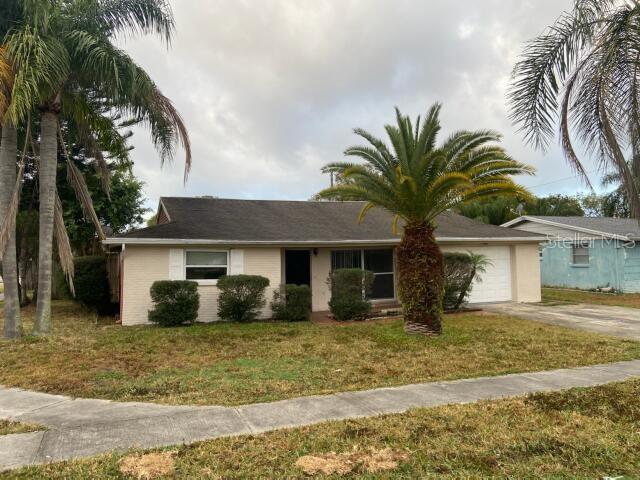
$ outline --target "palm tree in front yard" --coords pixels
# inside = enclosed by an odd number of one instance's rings
[[[63,146],[61,120],[69,119],[84,127],[89,146],[99,143],[96,133],[102,129],[105,118],[92,109],[91,99],[98,99],[116,114],[148,127],[162,162],[172,160],[179,144],[185,149],[185,182],[191,160],[188,132],[179,114],[169,99],[165,97],[145,71],[125,52],[114,45],[116,37],[131,34],[157,34],[169,43],[174,30],[173,16],[167,2],[163,0],[118,1],[114,0],[57,1],[39,0],[22,3],[24,19],[9,30],[4,40],[7,58],[15,73],[10,102],[5,117],[15,125],[23,124],[34,110],[40,110],[39,221],[38,293],[34,334],[45,335],[51,331],[51,304],[52,256],[56,202],[56,176],[59,148]],[[95,224],[97,231],[102,232],[82,178],[66,155],[69,174]],[[106,172],[104,161],[96,161]],[[96,145],[96,155],[100,154],[100,145]]]
[[[444,283],[444,269],[443,256],[435,238],[438,215],[464,203],[487,196],[504,195],[530,197],[529,191],[512,180],[512,175],[533,174],[534,168],[513,159],[498,145],[500,135],[491,131],[460,131],[453,134],[440,146],[435,145],[440,126],[439,115],[441,107],[435,103],[422,122],[419,116],[414,127],[409,116],[404,116],[396,109],[396,125],[385,126],[390,145],[361,129],[355,129],[355,133],[367,141],[369,145],[349,147],[344,155],[361,158],[365,163],[334,163],[326,166],[325,171],[337,174],[343,179],[341,183],[318,193],[318,198],[366,202],[360,214],[360,221],[372,207],[382,208],[394,214],[393,229],[397,230],[400,224],[403,231],[401,242],[397,251],[398,291],[403,307],[406,331],[412,333],[441,334],[442,303]]]

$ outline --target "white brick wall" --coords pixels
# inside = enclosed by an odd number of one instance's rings
[[[148,323],[147,313],[152,306],[149,289],[155,280],[169,280],[170,247],[132,246],[127,246],[124,252],[122,321],[122,325],[132,325]],[[281,282],[281,248],[245,248],[244,253],[244,273],[252,275],[261,275],[267,277],[271,282],[265,294],[267,302],[261,316],[267,318],[271,315],[270,306],[274,289],[278,288]],[[198,289],[200,296],[200,305],[198,321],[205,322],[217,321],[217,306],[218,290],[215,285],[200,285]],[[190,247],[196,250],[198,246]]]

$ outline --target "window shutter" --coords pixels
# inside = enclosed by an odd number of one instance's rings
[[[170,249],[169,254],[169,280],[184,280],[185,277],[184,272],[184,249]]]
[[[240,249],[230,249],[229,270],[229,274],[231,275],[244,274],[244,250]]]

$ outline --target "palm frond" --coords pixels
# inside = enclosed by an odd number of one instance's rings
[[[512,175],[533,174],[534,168],[510,158],[503,149],[495,144],[501,137],[494,131],[457,132],[446,141],[443,147],[436,148],[436,137],[440,127],[439,119],[440,105],[433,105],[423,120],[416,120],[415,125],[396,108],[396,125],[385,126],[393,150],[388,150],[382,141],[361,130],[355,131],[368,141],[370,145],[349,147],[346,154],[364,161],[364,163],[338,162],[327,165],[322,171],[339,174],[341,180],[336,186],[323,190],[316,197],[321,199],[365,201],[359,220],[372,208],[379,207],[388,210],[396,218],[412,224],[432,223],[438,214],[472,198],[486,193],[511,195],[515,192],[521,193],[525,191],[511,180]]]
[[[54,209],[54,236],[56,240],[56,244],[61,267],[66,277],[71,294],[75,297],[74,278],[74,266],[73,255],[63,216],[62,203],[56,190]]]
[[[169,2],[162,0],[101,0],[96,17],[108,32],[115,34],[121,33],[132,34],[156,34],[166,42],[170,43],[175,27],[175,23]]]
[[[18,30],[13,31],[5,40],[6,56],[13,68],[15,74],[10,104],[7,112],[13,124],[20,124],[26,117],[32,109],[46,99],[53,97],[59,92],[70,73],[70,61],[67,51],[62,43],[56,37],[40,35],[34,28],[27,25]]]
[[[67,171],[67,180],[72,187],[86,217],[94,224],[99,240],[106,239],[101,223],[95,211],[89,190],[82,174],[69,155],[64,140],[59,124],[58,126],[58,134],[60,142],[62,146],[64,155],[66,159]]]

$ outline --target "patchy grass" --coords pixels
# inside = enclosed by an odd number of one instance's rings
[[[549,303],[579,303],[640,308],[640,294],[610,294],[578,290],[542,288],[542,301]]]
[[[5,420],[0,419],[0,435],[4,435],[20,433],[25,433],[37,431],[46,429],[44,427],[35,425],[13,422]]]
[[[640,358],[640,343],[498,315],[470,314],[449,316],[445,320],[445,334],[437,338],[406,335],[399,320],[339,325],[319,325],[307,322],[289,323],[215,324],[166,329],[155,327],[122,327],[98,321],[71,302],[54,302],[54,336],[45,339],[29,337],[17,342],[0,341],[0,384],[75,396],[179,404],[221,404],[230,405],[274,400],[299,396],[459,378],[541,370]],[[23,316],[28,330],[33,318],[33,309],[26,309]]]
[[[527,398],[416,410],[403,414],[329,423],[260,435],[221,439],[170,449],[174,478],[215,478],[234,479],[257,478],[308,478],[303,470],[343,472],[329,478],[438,478],[602,478],[606,477],[637,478],[640,474],[640,458],[638,454],[640,414],[640,380],[586,389],[575,389],[562,393],[538,394]],[[8,473],[7,478],[48,478],[52,479],[121,478],[122,454],[110,454],[91,459],[28,468]],[[373,470],[362,455],[368,452],[386,452],[393,455],[392,461],[385,459],[385,465],[394,470]],[[313,478],[327,478],[320,473]]]

